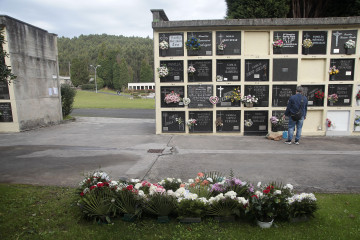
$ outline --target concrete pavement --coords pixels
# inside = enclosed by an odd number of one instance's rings
[[[46,185],[76,186],[83,177],[83,173],[100,168],[110,174],[113,179],[117,179],[121,177],[147,179],[153,181],[158,181],[167,177],[172,177],[184,179],[194,178],[199,171],[218,171],[228,174],[231,168],[237,177],[254,183],[274,181],[293,184],[298,190],[304,191],[327,192],[360,192],[360,137],[304,137],[299,145],[287,145],[280,141],[279,142],[268,140],[263,137],[244,137],[229,135],[155,135],[155,119],[105,118],[78,117],[76,121],[41,129],[18,133],[0,134],[0,182],[20,183]],[[148,149],[164,149],[163,153],[149,153]]]

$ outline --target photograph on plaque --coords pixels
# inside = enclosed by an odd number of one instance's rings
[[[280,120],[280,123],[274,124],[273,124],[270,119],[271,129],[271,131],[274,132],[283,131],[287,131],[288,129],[289,117],[286,116],[284,120],[282,120],[282,116],[284,115],[285,111],[272,111],[272,116],[269,118],[276,117],[276,119]]]
[[[167,69],[168,74],[165,76],[159,76],[160,78],[160,82],[184,82],[184,70],[183,61],[181,60],[179,61],[160,61],[160,66]]]
[[[298,59],[273,59],[273,81],[297,81],[298,69]]]
[[[269,81],[269,60],[267,59],[261,59],[257,60],[245,60],[245,81]]]
[[[217,31],[216,34],[216,54],[219,55],[241,55],[241,31]]]
[[[298,54],[298,40],[299,42],[298,35],[298,31],[274,31],[273,40],[273,53],[276,54]]]
[[[13,118],[12,114],[11,103],[6,102],[4,103],[0,103],[0,122],[13,122]]]
[[[308,48],[302,47],[302,54],[306,55],[309,54],[313,55],[322,54],[326,54],[327,42],[327,36],[328,32],[326,31],[303,31],[303,35],[302,44],[305,39],[310,39],[313,45],[312,47]]]
[[[332,81],[350,81],[354,80],[354,69],[355,59],[331,59],[330,61],[329,74],[329,80]],[[334,74],[330,74],[331,71]]]
[[[237,90],[240,90],[240,95],[241,93],[241,86],[237,86],[231,85],[233,86],[226,85],[220,86],[222,85],[218,85],[217,87],[216,85],[216,95],[218,98],[219,99],[217,104],[215,105],[218,107],[240,107],[241,105],[241,94],[239,97],[239,91]]]
[[[213,112],[211,111],[190,111],[189,114],[189,119],[195,119],[196,121],[196,125],[189,128],[189,133],[195,132],[193,133],[200,132],[213,132]]]
[[[216,80],[217,82],[230,81],[240,81],[240,74],[241,64],[240,60],[217,60],[216,75]]]
[[[336,94],[337,96],[337,101],[332,101],[328,100],[328,106],[351,106],[352,100],[352,95],[353,85],[351,84],[329,84],[328,87],[328,97],[333,94]]]
[[[259,99],[258,100],[256,104],[255,102],[253,105],[255,107],[268,107],[269,105],[269,86],[267,85],[245,85],[245,87],[244,96],[245,96],[249,95],[254,96]]]
[[[0,81],[0,99],[10,99],[9,90],[7,81]]]
[[[159,57],[178,56],[184,56],[184,37],[183,33],[159,33]]]
[[[308,106],[315,106],[313,107],[320,106],[324,106],[324,98],[326,97],[324,93],[325,91],[325,86],[323,85],[301,85],[303,88],[303,95],[307,97],[308,101]]]
[[[217,133],[218,132],[240,132],[241,126],[241,111],[227,110],[225,111],[217,111],[216,114],[216,118],[215,123]]]
[[[165,108],[169,108],[184,107],[183,101],[182,100],[184,97],[184,87],[182,86],[163,86],[160,88],[161,92],[161,107]]]
[[[162,131],[163,133],[170,132],[185,132],[185,112],[181,111],[163,111],[162,114]]]
[[[188,81],[191,82],[211,82],[212,80],[212,60],[189,60],[188,63],[188,68],[187,72],[188,76]]]
[[[346,54],[350,55],[356,53],[357,35],[357,30],[333,30],[331,34],[331,54]]]
[[[213,85],[188,85],[187,94],[187,96],[190,100],[190,104],[187,106],[190,108],[211,108],[214,106],[213,105],[210,101],[210,97],[214,97],[213,89]]]
[[[212,56],[212,32],[188,32],[187,35],[187,40],[185,43],[185,48],[187,43],[192,45],[195,44],[199,43],[200,47],[199,49],[195,48],[187,48],[187,52],[188,56]]]
[[[245,111],[244,114],[244,134],[245,136],[249,135],[264,136],[268,133],[268,111]]]
[[[272,94],[273,97],[272,102],[272,106],[275,107],[286,107],[289,99],[292,95],[296,94],[296,86],[298,85],[273,85]]]

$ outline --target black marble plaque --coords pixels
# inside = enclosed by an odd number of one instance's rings
[[[269,86],[267,85],[245,85],[245,91],[244,96],[250,95],[254,96],[258,98],[258,102],[256,103],[254,103],[254,107],[268,107],[269,105]]]
[[[216,79],[217,82],[228,81],[240,81],[240,73],[241,65],[240,60],[217,60]]]
[[[159,57],[176,56],[184,56],[184,38],[183,33],[159,33]],[[167,42],[169,47],[168,49],[164,50],[160,49],[160,43],[164,41]]]
[[[241,111],[217,111],[216,113],[216,117],[215,124],[217,133],[218,132],[240,132],[241,125],[241,121],[240,116]],[[217,122],[221,124],[216,124]]]
[[[273,95],[272,104],[273,107],[286,107],[289,99],[292,95],[296,94],[296,86],[298,85],[273,85],[272,94]]]
[[[196,71],[193,73],[188,73],[188,81],[191,82],[211,82],[212,80],[212,61],[210,60],[192,60],[187,62],[189,67],[192,66],[194,67]]]
[[[185,117],[185,112],[181,111],[163,111],[162,114],[162,132],[166,133],[167,132],[185,132],[185,126],[186,122]]]
[[[260,136],[265,135],[268,133],[268,111],[245,111],[244,114],[244,135],[256,135]],[[252,124],[251,126],[246,126],[251,120]]]
[[[269,73],[269,60],[267,59],[260,59],[258,60],[245,60],[245,81],[269,81],[269,77],[268,79]]]
[[[240,99],[238,102],[237,100],[231,101],[231,96],[233,92],[233,91],[237,91],[237,89],[240,89],[241,91],[241,87],[239,86],[223,86],[220,85],[216,86],[216,95],[219,99],[219,102],[217,103],[217,107],[240,107],[241,103]]]
[[[180,99],[184,98],[184,87],[182,86],[163,86],[159,89],[161,89],[161,107],[167,108],[184,107],[183,102],[181,101],[177,103],[171,102],[173,103],[166,103],[165,99],[166,95],[171,93],[172,92],[177,93],[175,94],[180,94]]]
[[[189,129],[189,132],[213,132],[213,112],[211,111],[190,111],[189,114],[189,118],[195,119],[197,120],[196,125]]]
[[[331,81],[350,81],[354,80],[354,65],[355,59],[331,59],[330,62],[330,67],[335,66],[339,71],[339,73],[334,75],[329,75],[330,82]]]
[[[239,31],[217,31],[216,34],[216,51],[217,55],[241,55],[241,32]]]
[[[5,81],[0,81],[0,99],[10,99],[9,91],[8,87],[8,83]]]
[[[279,49],[274,48],[274,54],[298,54],[298,31],[274,31],[274,41],[278,39],[281,39],[283,42],[283,47]]]
[[[355,54],[356,50],[357,40],[357,30],[333,30],[331,34],[331,54]],[[345,47],[345,43],[350,40],[351,40],[355,42],[355,48],[350,49],[346,50]]]
[[[13,118],[12,113],[11,103],[0,103],[0,122],[13,122]]]
[[[187,50],[188,56],[212,56],[212,32],[188,32],[187,35],[187,39],[196,38],[200,43],[201,48],[200,49],[195,51]]]
[[[188,85],[188,90],[187,94],[191,101],[189,105],[187,106],[190,108],[212,108],[213,106],[209,99],[213,94],[213,86],[211,85]]]
[[[331,105],[330,101],[328,101],[328,106],[347,106],[351,106],[352,98],[352,93],[353,85],[351,84],[329,84],[328,89],[328,94],[330,95],[334,93],[336,93],[338,96],[338,101],[334,103]]]
[[[297,81],[298,65],[298,59],[273,59],[273,81]]]
[[[160,82],[183,82],[184,80],[184,70],[183,61],[160,61],[160,66],[161,66],[165,65],[168,69],[169,73],[168,76],[164,77],[160,77]]]
[[[284,121],[282,125],[279,125],[275,126],[271,124],[271,122],[270,121],[272,131],[274,132],[279,131],[287,131],[288,129],[289,117],[286,116]],[[272,111],[272,116],[276,116],[279,119],[284,115],[285,111]]]
[[[327,31],[303,31],[303,40],[305,39],[309,39],[313,42],[313,46],[308,49],[308,54],[314,54],[312,55],[322,54],[326,54],[327,40]],[[302,53],[305,54],[307,53],[305,48],[303,46],[302,48]]]
[[[323,106],[324,104],[324,99],[326,97],[324,94],[324,98],[319,98],[316,97],[316,93],[319,92],[324,93],[325,87],[324,85],[302,85],[303,89],[303,95],[307,97],[308,101],[308,106]]]

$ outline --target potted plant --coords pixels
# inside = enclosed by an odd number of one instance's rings
[[[357,101],[357,106],[360,106],[360,90],[359,90],[355,97]]]
[[[270,120],[272,127],[272,131],[275,132],[279,131],[283,125],[284,121],[283,119],[283,115],[282,114],[279,118],[276,116],[272,116],[270,119]]]
[[[313,45],[313,41],[312,43],[311,39],[304,39],[302,45],[304,49],[303,53],[304,55],[308,55],[309,54],[309,50]]]
[[[179,103],[181,100],[180,94],[177,93],[173,91],[169,92],[171,93],[165,95],[164,102],[165,100],[166,104],[175,103]]]
[[[292,222],[296,222],[307,221],[310,217],[314,217],[314,213],[317,209],[317,200],[314,194],[310,193],[303,193],[299,194],[296,194],[286,200],[289,207],[289,214]]]
[[[201,48],[200,41],[199,39],[195,37],[192,37],[186,41],[185,44],[187,51],[188,49],[188,53],[191,57],[192,56],[198,55],[198,52]]]
[[[132,184],[116,189],[115,194],[115,206],[119,212],[124,214],[122,220],[128,222],[132,222],[134,221],[141,216],[142,212],[142,199],[145,193],[141,190],[137,190]]]
[[[348,55],[352,54],[353,51],[351,50],[355,49],[356,45],[356,42],[350,39],[344,44],[345,52]]]
[[[282,46],[283,48],[284,43],[282,39],[275,39],[277,40],[273,41],[273,44],[272,42],[274,54],[280,54],[281,52]]]
[[[338,101],[338,95],[335,93],[331,94],[330,94],[327,99],[328,99],[328,100],[330,104],[330,106],[333,106],[334,103]]]
[[[314,95],[315,99],[313,100],[315,100],[315,104],[313,104],[317,106],[321,106],[323,105],[323,101],[324,97],[325,96],[323,91],[321,90],[317,90],[319,91],[316,91]]]
[[[250,95],[246,95],[248,96],[244,96],[241,100],[245,105],[247,107],[253,107],[253,104],[258,102],[258,98],[257,98],[253,95],[254,96]]]
[[[335,74],[336,76],[339,72],[339,71],[336,67],[335,65],[329,68],[330,81],[331,80],[335,80]]]
[[[160,78],[164,78],[169,75],[169,71],[166,65],[165,64],[157,68],[157,72],[158,72]]]
[[[354,125],[355,131],[360,131],[360,115],[356,115],[355,119],[354,120]]]
[[[223,55],[224,53],[225,47],[226,49],[226,44],[224,44],[224,40],[221,40],[221,41],[217,47],[217,51],[218,49],[217,54],[219,55]]]
[[[222,131],[223,123],[222,119],[220,118],[222,117],[217,117],[215,123],[217,130],[218,131]]]
[[[164,56],[162,57],[166,56],[166,52],[169,47],[169,43],[167,41],[163,40],[163,41],[159,43],[159,47],[161,51],[161,56]]]
[[[190,120],[189,118],[186,122],[187,127],[188,125],[189,130],[191,130],[191,128],[194,132],[194,126],[197,125],[197,120],[195,119],[190,118]]]

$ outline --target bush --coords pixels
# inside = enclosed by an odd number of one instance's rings
[[[82,90],[95,90],[95,84],[82,84],[81,87]]]
[[[61,93],[62,111],[63,117],[65,117],[69,115],[72,112],[74,99],[76,94],[76,90],[69,85],[67,84],[62,84],[61,87]]]

